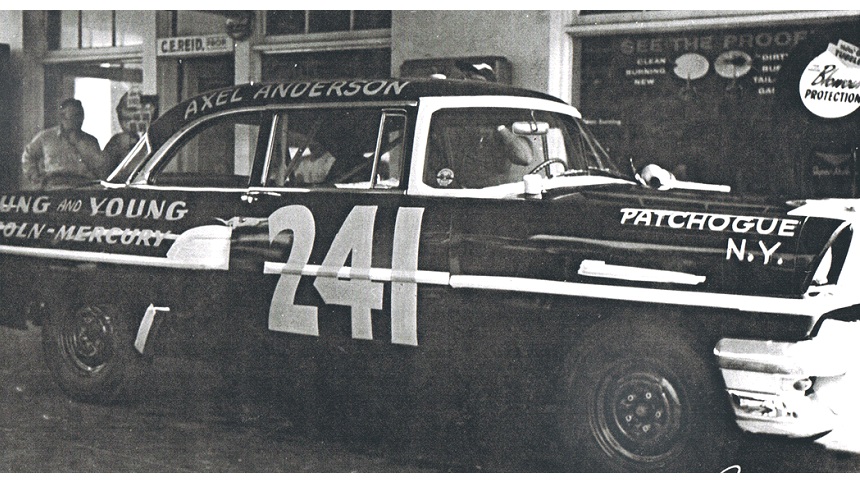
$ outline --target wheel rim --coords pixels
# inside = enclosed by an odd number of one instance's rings
[[[640,363],[637,369],[630,371],[616,371],[609,373],[601,382],[596,393],[592,425],[601,446],[609,455],[616,455],[638,463],[656,463],[669,457],[680,449],[686,410],[678,391],[664,372],[655,367],[643,370]]]
[[[112,336],[113,328],[111,317],[96,307],[84,307],[75,313],[74,318],[63,325],[60,337],[60,345],[66,358],[73,363],[76,368],[84,373],[93,374],[103,370],[113,356]]]

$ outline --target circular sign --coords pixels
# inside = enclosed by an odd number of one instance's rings
[[[800,78],[799,87],[799,93],[803,103],[808,110],[817,116],[830,119],[841,118],[853,113],[860,107],[860,68],[847,67],[843,62],[830,52],[824,52],[809,63]]]
[[[444,188],[450,186],[453,182],[455,178],[454,172],[449,168],[443,168],[437,173],[436,178],[437,185]]]
[[[686,80],[695,80],[704,77],[708,71],[709,67],[709,61],[702,55],[694,53],[687,53],[678,57],[675,61],[674,73],[679,77]]]
[[[715,60],[714,65],[714,69],[717,74],[724,78],[731,79],[737,79],[747,74],[750,70],[752,66],[752,59],[750,55],[745,52],[737,50],[733,50],[721,53]]]

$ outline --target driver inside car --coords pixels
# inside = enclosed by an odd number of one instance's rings
[[[335,157],[315,141],[302,134],[295,132],[284,133],[275,146],[275,152],[280,153],[279,161],[271,171],[269,178],[270,184],[277,186],[302,186],[323,183],[335,161]]]
[[[532,164],[534,156],[532,146],[529,140],[514,133],[506,125],[499,125],[494,128],[480,127],[475,131],[478,136],[477,145],[472,144],[470,150],[464,153],[463,164],[460,169],[460,178],[461,186],[465,188],[481,188],[521,181],[526,166]]]

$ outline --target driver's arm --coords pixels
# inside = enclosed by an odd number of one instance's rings
[[[502,144],[510,155],[513,163],[522,166],[527,166],[532,163],[533,159],[532,147],[528,140],[515,134],[504,125],[500,125],[496,129],[498,135],[501,140]]]

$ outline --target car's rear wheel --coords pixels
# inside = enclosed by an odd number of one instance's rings
[[[140,375],[144,359],[133,347],[133,331],[125,314],[111,305],[87,304],[50,314],[43,327],[42,340],[45,359],[54,379],[65,392],[77,400],[106,404],[114,403],[127,396]]]
[[[727,397],[707,367],[704,356],[698,354],[681,338],[646,330],[622,330],[607,330],[608,335],[589,338],[578,346],[568,362],[561,423],[568,461],[572,467],[581,470],[612,471],[712,471],[730,465],[736,442],[736,428],[727,413]]]

